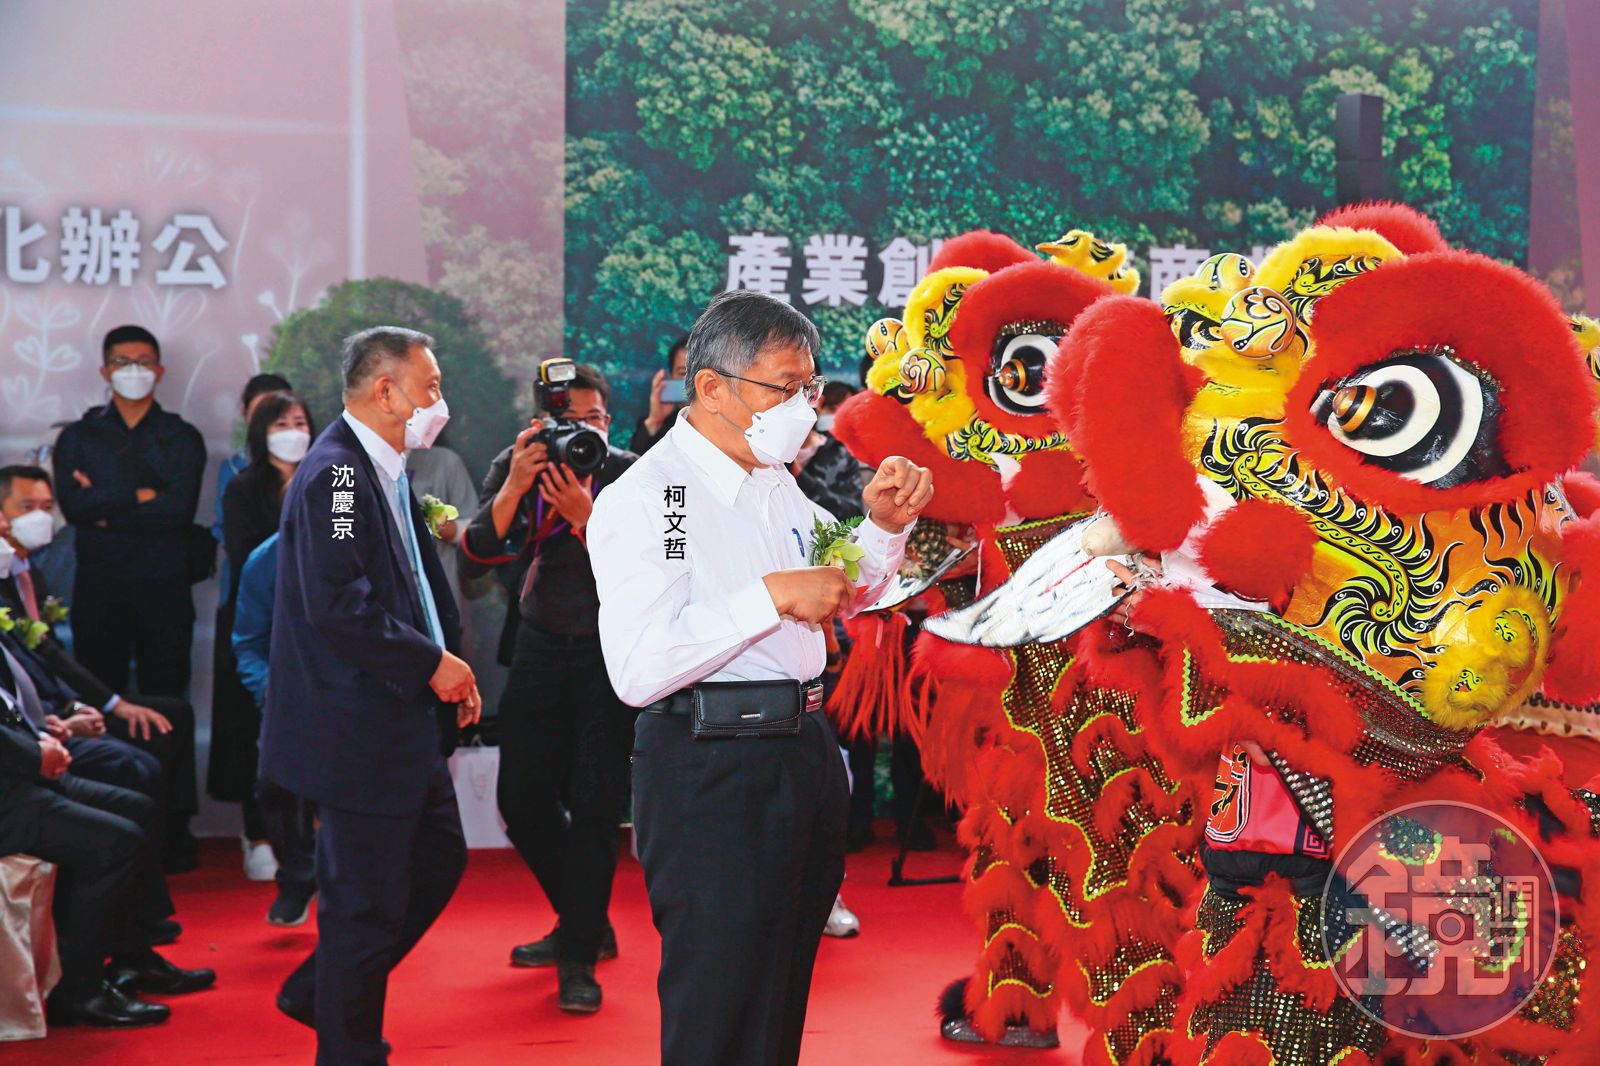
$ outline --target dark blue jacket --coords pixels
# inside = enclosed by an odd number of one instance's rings
[[[274,533],[254,549],[243,563],[237,588],[232,638],[236,669],[240,680],[255,698],[258,706],[264,706],[270,671],[271,628],[277,571],[278,534]]]
[[[289,485],[280,526],[268,689],[261,736],[260,777],[307,799],[337,809],[396,816],[420,811],[436,759],[454,749],[455,708],[441,703],[428,686],[442,655],[428,633],[422,604],[413,583],[402,531],[396,525],[379,475],[351,428],[341,416],[319,435]],[[424,566],[449,651],[460,653],[459,615],[415,496],[408,500]],[[352,471],[354,500],[350,536],[335,539],[333,495],[341,467]]]

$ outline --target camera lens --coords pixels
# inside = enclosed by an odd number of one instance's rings
[[[589,429],[576,428],[559,443],[560,461],[570,467],[576,474],[585,475],[597,472],[604,464],[607,451],[605,440],[597,433]]]

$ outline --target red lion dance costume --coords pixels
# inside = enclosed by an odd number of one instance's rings
[[[1596,1008],[1581,1001],[1583,973],[1600,951],[1600,782],[1569,782],[1557,751],[1511,757],[1485,728],[1537,698],[1580,707],[1600,696],[1600,521],[1593,484],[1566,477],[1595,444],[1595,380],[1570,323],[1539,284],[1510,266],[1448,248],[1429,221],[1398,207],[1341,209],[1256,263],[1219,255],[1157,303],[1125,296],[1102,298],[1075,317],[1048,369],[1047,400],[1122,548],[1164,554],[1169,586],[1146,589],[1131,613],[1136,635],[1083,629],[1073,640],[1101,699],[1118,706],[1118,728],[1159,752],[1149,780],[1176,798],[1187,788],[1214,794],[1200,851],[1207,878],[1181,913],[1162,904],[1182,881],[1175,871],[1129,879],[1127,905],[1145,904],[1141,925],[1038,927],[1062,960],[1090,958],[1106,943],[1172,948],[1123,984],[1172,996],[1171,1024],[1124,1061],[1233,1064],[1578,1063],[1595,1061]],[[1339,988],[1330,969],[1360,935],[1323,912],[1330,860],[1383,815],[1385,855],[1418,870],[1438,855],[1433,837],[1412,837],[1391,813],[1416,804],[1473,804],[1496,815],[1549,864],[1561,904],[1548,961],[1509,1015],[1469,1035],[1424,1039],[1391,1030]],[[1467,967],[1505,970],[1505,950],[1532,936],[1527,913],[1473,944]],[[1089,823],[1110,828],[1129,800],[1103,783],[1089,803]],[[1017,825],[1051,810],[1065,781],[1050,768]],[[1096,1033],[1085,1059],[1120,1051],[1104,1017],[1071,1001]],[[1236,605],[1220,605],[1172,576],[1183,558]],[[1414,958],[1427,955],[1430,933],[1400,924],[1387,930]],[[1038,833],[1054,870],[1073,863],[1075,841]],[[973,609],[1024,611],[1036,605],[1004,587]],[[1057,687],[1050,705],[1070,723],[1077,695]],[[1176,819],[1171,826],[1180,870],[1193,855]],[[1448,892],[1470,900],[1473,877],[1459,871]]]
[[[1174,1013],[1176,908],[1198,883],[1194,789],[1166,778],[1133,721],[1134,693],[1121,680],[1115,655],[1096,655],[1108,639],[1102,626],[1071,641],[1039,642],[997,653],[919,636],[909,679],[897,659],[907,621],[899,614],[853,622],[854,649],[834,705],[874,732],[899,724],[913,702],[930,709],[912,722],[928,775],[965,809],[959,837],[971,852],[964,901],[985,935],[975,977],[947,994],[944,1031],[949,1038],[1051,1047],[1062,1002],[1094,1025],[1100,1035],[1086,1062],[1155,1061]],[[867,340],[875,361],[866,390],[840,409],[834,431],[858,458],[870,464],[897,453],[933,469],[938,489],[926,517],[976,529],[980,546],[979,593],[998,586],[1043,543],[1095,509],[1083,486],[1081,463],[1046,415],[1045,361],[1087,308],[1137,287],[1137,275],[1122,268],[1124,250],[1077,230],[1033,253],[1007,238],[982,231],[946,241],[908,304],[905,320],[878,322]],[[1166,915],[1151,912],[1151,899],[1161,900]]]

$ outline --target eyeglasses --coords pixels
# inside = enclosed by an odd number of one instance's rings
[[[159,365],[157,360],[134,359],[126,357],[115,357],[107,360],[107,365],[115,371],[129,366],[138,366],[148,369],[152,369]]]
[[[827,379],[821,375],[816,375],[803,382],[793,381],[785,385],[780,386],[730,373],[713,367],[715,372],[724,377],[757,385],[764,388],[782,393],[786,402],[798,394],[803,394],[808,403],[815,404],[820,398]]]

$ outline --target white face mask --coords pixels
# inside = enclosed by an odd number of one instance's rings
[[[757,460],[764,465],[775,466],[786,465],[795,459],[817,420],[816,410],[806,401],[803,393],[797,392],[795,396],[775,407],[755,414],[751,426],[743,432]]]
[[[266,440],[266,444],[269,454],[283,462],[298,463],[307,452],[311,441],[310,432],[298,429],[284,429],[268,432]]]
[[[136,365],[128,365],[113,371],[110,377],[111,387],[116,394],[131,401],[140,401],[152,394],[156,381],[156,373],[152,368]]]
[[[821,432],[826,433],[831,432],[834,416],[833,412],[826,412],[818,415],[816,423],[816,429]]]
[[[406,450],[425,449],[431,447],[444,428],[450,417],[447,403],[441,395],[440,401],[426,407],[417,407],[406,420],[404,440]]]
[[[20,515],[11,522],[11,535],[24,549],[31,552],[49,544],[53,538],[54,520],[51,514],[42,510],[34,510]]]
[[[4,538],[0,536],[0,578],[10,576],[15,556],[15,552],[11,544]]]

